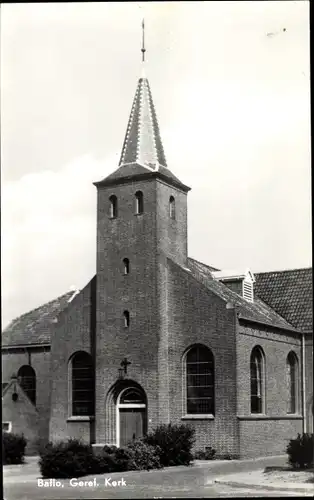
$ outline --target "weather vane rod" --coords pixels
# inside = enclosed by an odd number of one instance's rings
[[[144,18],[142,21],[142,46],[141,50],[142,54],[142,61],[144,64],[145,60],[145,50],[146,52],[145,45],[145,27]]]

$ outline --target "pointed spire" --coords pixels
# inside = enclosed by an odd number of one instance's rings
[[[131,111],[120,159],[119,166],[121,166],[132,163],[137,163],[153,170],[158,170],[160,164],[166,168],[167,165],[160,134],[156,113],[148,80],[145,75],[144,70],[146,48],[145,47],[145,25],[143,18],[142,25],[142,77],[139,79]]]

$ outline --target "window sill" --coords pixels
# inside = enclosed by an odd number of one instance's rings
[[[95,417],[93,416],[70,416],[72,417],[68,417],[67,422],[86,422],[93,421]]]
[[[188,414],[181,417],[181,420],[212,420],[216,417],[212,414]]]
[[[302,415],[298,414],[286,414],[281,416],[279,415],[274,416],[262,414],[255,414],[253,415],[242,416],[238,416],[236,417],[240,420],[254,421],[255,420],[280,420],[299,419],[303,419]]]

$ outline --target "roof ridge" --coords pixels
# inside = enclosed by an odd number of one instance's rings
[[[211,266],[200,261],[194,258],[190,257],[187,258],[195,262],[204,266],[210,270],[212,272],[213,270],[218,271],[219,271],[221,270],[213,266]]]
[[[310,270],[312,270],[312,266],[307,266],[309,267],[296,268],[288,269],[276,270],[268,271],[254,272],[255,275],[267,274],[274,273],[281,273],[297,271]]]

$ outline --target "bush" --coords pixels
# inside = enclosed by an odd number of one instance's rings
[[[131,452],[131,459],[129,464],[130,470],[145,470],[158,469],[162,467],[160,460],[161,453],[161,449],[157,446],[153,446],[146,443],[142,440],[138,440],[130,444],[127,449]]]
[[[24,435],[20,435],[11,433],[4,432],[2,433],[3,451],[3,464],[20,464],[24,462],[25,449],[27,444],[27,440],[25,439]]]
[[[183,425],[164,424],[159,426],[152,432],[146,435],[142,440],[147,444],[156,447],[158,451],[161,465],[164,466],[185,465],[189,465],[193,458],[191,451],[194,440],[195,431],[192,427],[182,424]]]
[[[314,434],[308,434],[306,433],[302,435],[298,434],[297,438],[290,440],[287,449],[289,464],[295,468],[308,468],[312,466],[314,462]]]
[[[210,447],[206,447],[205,450],[199,450],[194,453],[194,459],[205,460],[213,460],[216,453],[216,450]]]
[[[39,466],[43,478],[70,478],[83,476],[94,472],[94,469],[100,468],[100,464],[98,459],[94,454],[91,446],[80,442],[79,440],[71,439],[66,442],[61,442],[56,444],[48,443],[40,452]]]

